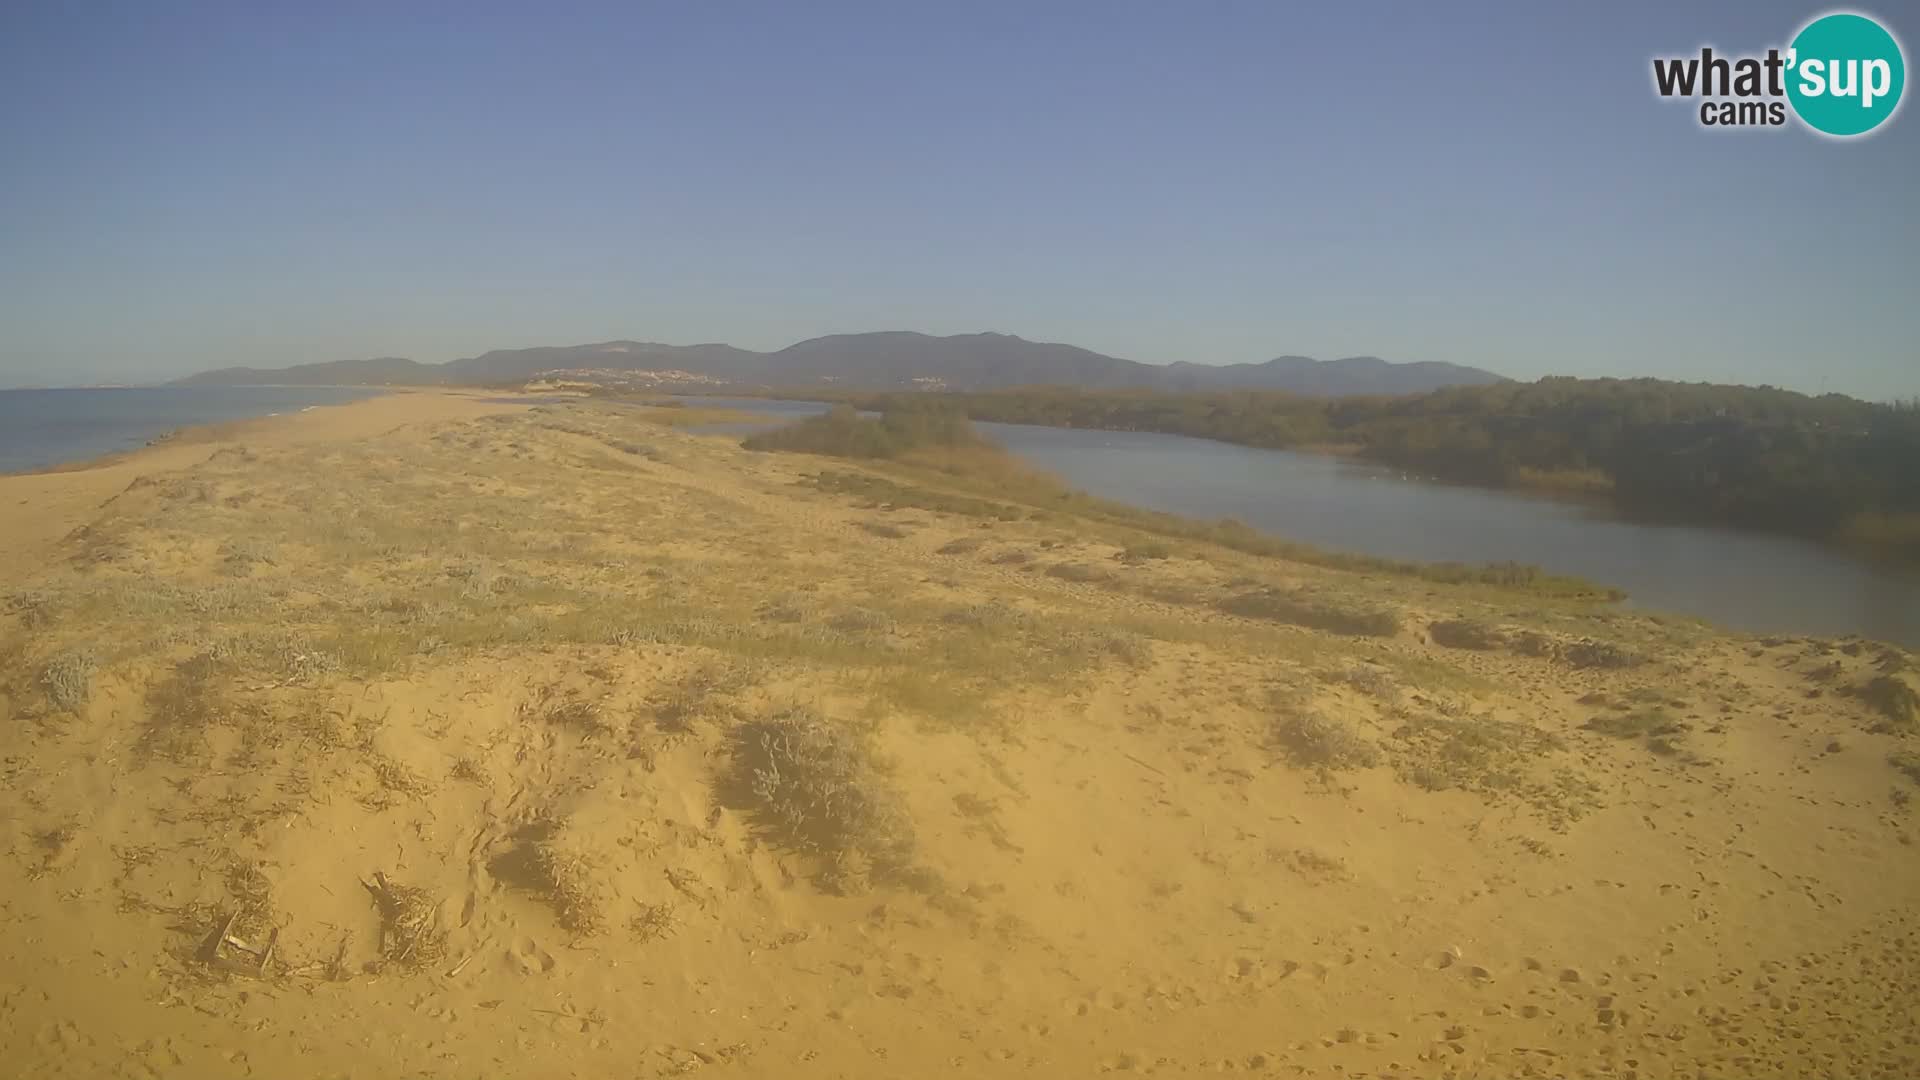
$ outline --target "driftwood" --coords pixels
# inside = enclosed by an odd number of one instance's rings
[[[252,944],[234,933],[241,912],[237,909],[230,914],[207,950],[205,958],[211,967],[256,978],[266,978],[272,961],[280,932],[277,927],[270,930],[264,942]]]

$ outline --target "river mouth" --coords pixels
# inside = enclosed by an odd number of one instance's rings
[[[1520,562],[1624,590],[1629,609],[1693,617],[1753,633],[1856,636],[1920,646],[1920,567],[1892,565],[1814,540],[1728,528],[1633,520],[1592,499],[1572,499],[1436,482],[1390,467],[1323,454],[1255,448],[1175,435],[976,422],[976,428],[1017,456],[1093,496],[1201,520],[1232,518],[1281,537],[1331,550],[1416,562]],[[701,404],[758,413],[773,421],[795,421],[827,410],[827,403],[734,398],[694,398]],[[747,436],[765,425],[733,424],[698,429],[716,434]]]

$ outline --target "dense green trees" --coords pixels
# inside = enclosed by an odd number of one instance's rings
[[[950,406],[937,407],[931,399],[911,399],[890,407],[882,417],[862,419],[851,406],[839,405],[824,414],[747,438],[742,445],[749,450],[799,452],[858,458],[893,459],[912,451],[935,449],[958,449],[986,447],[961,410]]]
[[[1040,388],[969,394],[870,395],[853,399],[868,409],[941,402],[980,420],[1182,434],[1265,447],[1331,447],[1449,480],[1490,485],[1605,491],[1627,511],[1824,536],[1850,536],[1920,553],[1920,404],[1875,405],[1838,395],[1810,396],[1774,389],[1636,380],[1549,378],[1535,382],[1452,388],[1416,396],[1321,399],[1266,392],[1176,394]]]

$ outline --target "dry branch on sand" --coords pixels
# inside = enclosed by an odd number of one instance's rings
[[[445,932],[440,923],[437,901],[426,890],[397,883],[376,871],[373,883],[362,882],[371,895],[380,916],[380,952],[384,962],[400,966],[416,967],[435,962],[445,956]]]

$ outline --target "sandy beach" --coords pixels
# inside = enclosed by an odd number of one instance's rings
[[[1920,1075],[1919,667],[1905,650],[1868,641],[1743,637],[1696,624],[1483,588],[1333,571],[942,493],[939,480],[888,474],[877,498],[866,467],[684,432],[668,411],[568,401],[535,408],[425,390],[201,431],[92,467],[0,479],[0,839],[0,1074],[40,1077],[1082,1076],[1102,1073],[1376,1077],[1908,1077]]]

